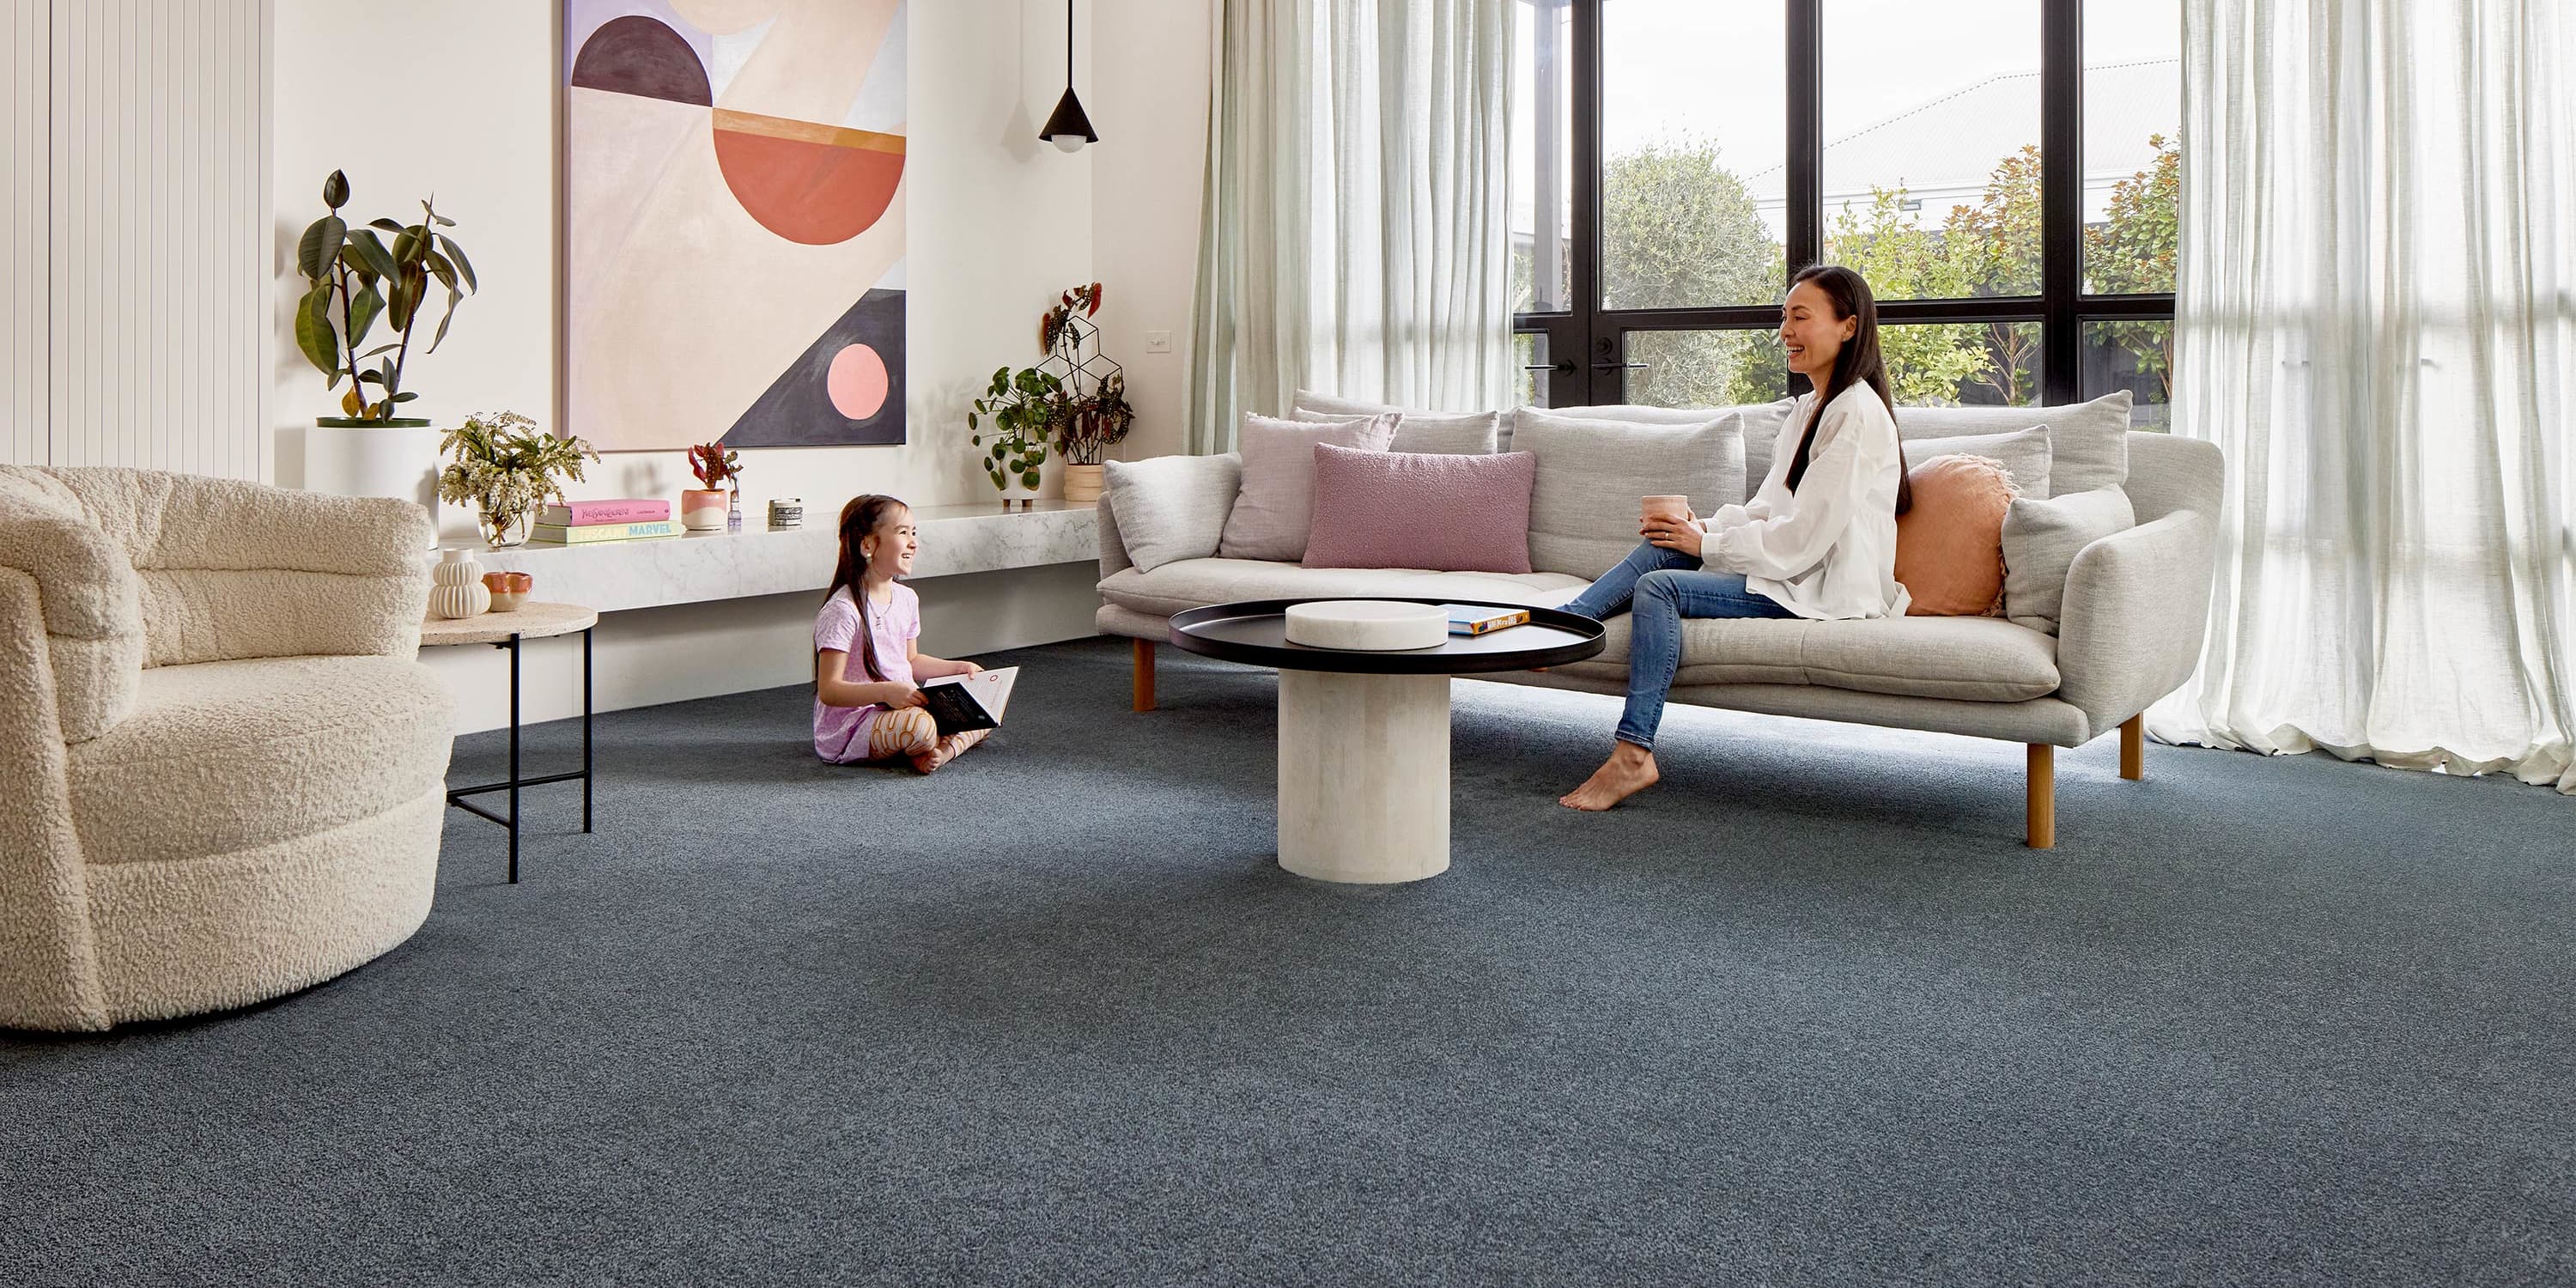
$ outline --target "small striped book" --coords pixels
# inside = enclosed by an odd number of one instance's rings
[[[1483,606],[1450,604],[1444,605],[1449,617],[1449,634],[1456,635],[1477,636],[1508,627],[1528,623],[1531,615],[1527,610],[1512,610]]]
[[[529,541],[533,543],[573,545],[672,537],[677,534],[677,525],[667,520],[648,522],[594,524],[575,526],[539,522],[531,527]]]
[[[667,499],[647,498],[625,498],[576,501],[565,504],[551,504],[541,507],[536,517],[537,524],[553,526],[571,526],[616,525],[667,520],[671,518],[671,505]]]

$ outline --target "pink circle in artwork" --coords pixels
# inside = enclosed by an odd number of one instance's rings
[[[852,344],[838,351],[829,364],[826,382],[828,396],[835,409],[850,419],[863,420],[875,416],[885,403],[889,390],[889,375],[882,357],[867,344]]]

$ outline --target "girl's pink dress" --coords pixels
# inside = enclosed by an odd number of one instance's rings
[[[882,607],[869,606],[877,670],[885,680],[913,684],[910,660],[911,642],[920,635],[919,602],[914,591],[899,582],[893,584],[891,602]],[[819,757],[835,764],[867,759],[870,726],[886,708],[882,704],[856,708],[827,706],[817,695],[813,711],[814,748]],[[871,682],[856,653],[862,609],[847,586],[829,598],[818,615],[814,631],[814,648],[852,653],[843,675],[851,683]]]

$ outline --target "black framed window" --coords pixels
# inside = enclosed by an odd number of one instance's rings
[[[2170,399],[2179,112],[2180,0],[1516,0],[1520,43],[1513,186],[1515,317],[1532,402],[1712,405],[1767,401],[1802,389],[1771,336],[1784,283],[1793,269],[1828,260],[1860,268],[1875,290],[1900,403],[2057,404],[2130,388],[2140,428],[2161,426]]]

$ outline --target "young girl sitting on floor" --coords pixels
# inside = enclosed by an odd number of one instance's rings
[[[919,542],[907,505],[887,495],[862,495],[845,505],[839,520],[839,555],[831,589],[814,625],[816,696],[813,712],[814,747],[820,758],[833,763],[909,760],[917,771],[929,774],[984,738],[982,730],[940,738],[915,680],[977,672],[974,662],[933,657],[917,651],[920,622],[918,595],[896,579],[910,573]]]

